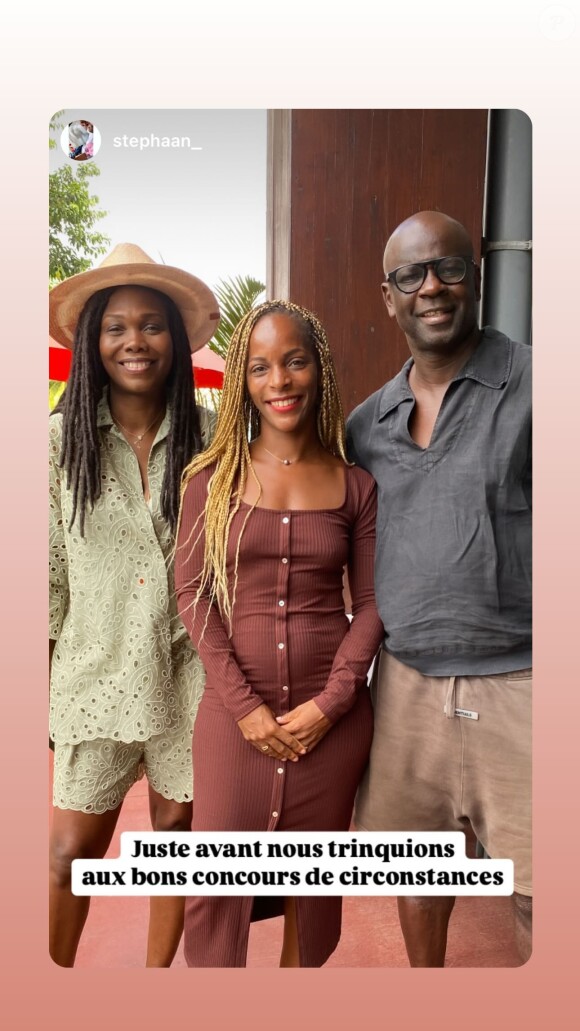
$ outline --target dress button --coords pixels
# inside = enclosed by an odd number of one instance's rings
[[[284,600],[279,600],[278,604],[280,607],[284,607],[285,604]]]
[[[277,773],[279,774],[283,774],[284,770],[282,767],[278,767],[280,768],[277,768]]]
[[[288,524],[289,522],[289,517],[285,516],[282,518],[282,522],[285,524]]]
[[[279,814],[278,813],[277,811],[273,811],[272,813],[272,817],[277,818]]]
[[[285,647],[283,642],[281,642],[278,645],[278,647],[281,651]]]
[[[283,685],[282,688],[283,691],[287,692],[289,689],[287,685]]]
[[[281,560],[283,564],[287,564],[288,563],[288,559],[285,557],[284,556]]]

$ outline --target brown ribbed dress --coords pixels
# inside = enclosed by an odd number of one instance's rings
[[[367,671],[384,633],[375,605],[373,586],[376,494],[374,480],[360,468],[345,467],[346,495],[341,507],[328,510],[275,510],[256,508],[247,521],[240,548],[232,635],[229,639],[217,609],[200,603],[192,608],[203,559],[203,535],[191,551],[200,527],[191,532],[205,505],[212,467],[191,480],[185,496],[175,573],[180,613],[206,667],[207,679],[194,730],[194,831],[316,831],[349,830],[355,793],[367,762],[372,735],[372,710],[366,683]],[[197,897],[186,900],[185,954],[188,965],[196,967],[244,967],[254,900],[250,897]],[[245,740],[236,723],[264,701],[278,716],[312,698],[334,725],[319,744],[296,764],[264,756]],[[342,902],[339,897],[297,897],[296,910],[301,966],[321,966],[336,948],[340,935]],[[230,530],[228,569],[231,578],[239,532],[249,508],[243,503]],[[343,609],[343,566],[348,565],[354,619],[350,624]]]

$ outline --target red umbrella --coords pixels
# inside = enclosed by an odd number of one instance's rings
[[[197,387],[207,387],[221,389],[223,382],[223,372],[226,362],[206,345],[192,355],[192,363]],[[66,382],[69,376],[72,358],[72,352],[68,349],[61,346],[49,337],[49,379]]]
[[[223,377],[225,366],[225,361],[206,344],[192,355],[192,364],[194,369],[195,381],[197,387],[212,387],[221,389],[223,385]]]

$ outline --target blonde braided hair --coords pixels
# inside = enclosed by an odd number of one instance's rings
[[[344,416],[337,383],[335,368],[324,329],[316,315],[296,304],[285,300],[271,300],[263,303],[246,314],[234,330],[229,347],[225,366],[222,396],[215,433],[212,442],[204,452],[196,456],[185,469],[182,478],[179,524],[183,509],[183,497],[189,481],[204,469],[215,463],[216,467],[208,485],[208,494],[204,513],[199,517],[187,541],[181,547],[189,544],[201,518],[205,532],[204,564],[194,606],[204,592],[209,592],[210,600],[216,602],[223,618],[231,622],[236,590],[240,543],[248,519],[261,497],[262,489],[251,460],[249,442],[259,435],[259,414],[245,388],[250,336],[258,321],[266,315],[283,314],[297,320],[313,346],[320,374],[320,398],[317,422],[318,436],[324,448],[347,464]],[[237,541],[233,590],[230,595],[226,564],[230,528],[243,496],[249,473],[253,476],[258,488],[258,495],[246,516]],[[192,547],[196,546],[203,530],[199,530]]]

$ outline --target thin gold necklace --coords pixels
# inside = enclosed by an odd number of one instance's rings
[[[134,443],[129,442],[135,448],[140,449],[142,441],[144,437],[162,415],[162,411],[159,411],[151,423],[139,434],[137,434],[127,429],[117,418],[113,416],[113,419],[116,425],[126,434],[136,439]]]
[[[270,451],[262,444],[262,449],[272,457],[278,461],[282,464],[286,466],[293,464],[299,460],[299,458],[291,459],[287,458],[283,459],[278,456],[274,454]]]

